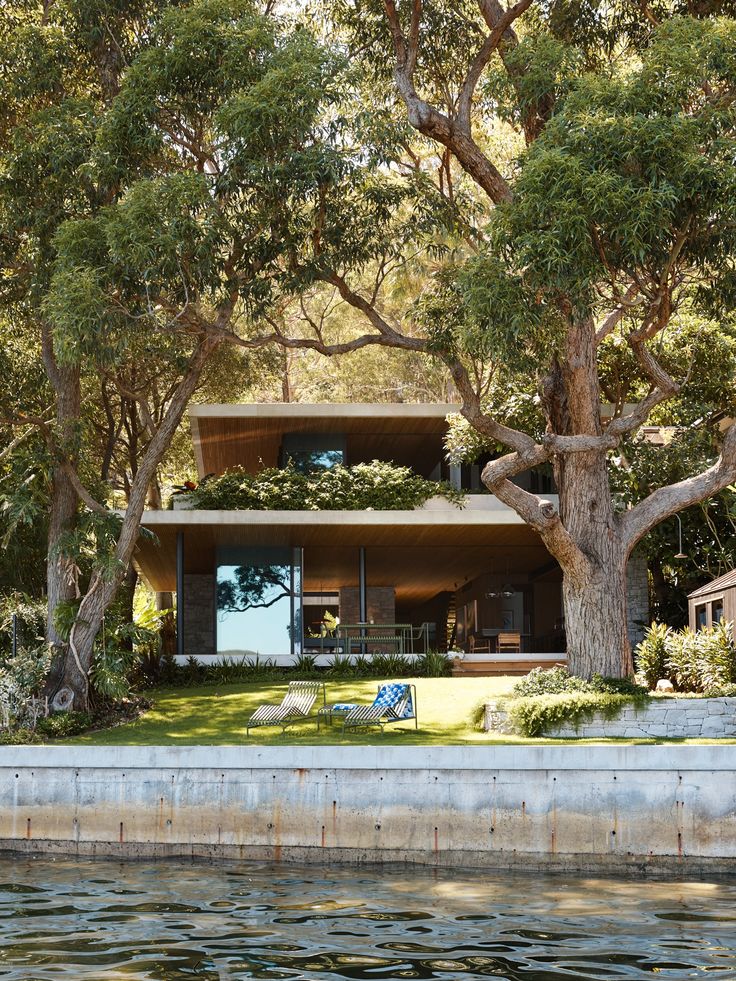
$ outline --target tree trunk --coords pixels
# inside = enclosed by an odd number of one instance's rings
[[[588,679],[597,673],[606,677],[626,677],[634,672],[627,626],[626,591],[626,565],[623,556],[616,550],[612,550],[607,563],[596,567],[591,575],[582,582],[571,576],[563,575],[563,601],[569,670],[571,674]]]
[[[88,675],[93,661],[95,641],[105,613],[114,599],[130,565],[138,538],[143,510],[159,464],[169,446],[187,405],[197,385],[207,358],[220,342],[217,338],[203,338],[199,343],[160,425],[145,451],[131,486],[127,507],[122,523],[115,552],[116,568],[113,574],[98,569],[93,574],[86,592],[82,599],[69,639],[69,648],[77,670],[77,681],[72,686],[74,710],[86,710],[88,706]]]
[[[54,619],[56,608],[60,603],[74,600],[77,596],[76,575],[66,556],[59,551],[59,542],[74,528],[79,501],[77,492],[62,461],[76,462],[75,431],[79,418],[81,398],[79,369],[75,367],[57,367],[54,361],[45,365],[56,392],[58,451],[63,460],[54,464],[52,474],[47,561],[47,639],[56,652],[45,686],[46,694],[51,697],[66,684],[67,660],[68,648],[56,629]]]
[[[612,677],[628,676],[633,670],[627,626],[626,595],[626,553],[622,544],[619,523],[613,507],[605,449],[558,455],[555,468],[560,498],[560,517],[576,549],[572,555],[558,554],[563,573],[563,600],[569,667],[572,674],[586,678],[596,674]],[[599,408],[600,401],[596,365],[595,332],[589,320],[571,322],[567,340],[566,357],[550,381],[549,406],[553,431],[563,435],[584,434],[595,436],[602,432]]]

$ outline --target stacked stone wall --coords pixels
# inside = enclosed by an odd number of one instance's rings
[[[563,725],[545,732],[545,736],[556,738],[721,738],[736,737],[736,698],[681,698],[664,697],[651,699],[645,706],[628,705],[615,719],[606,719],[599,713],[576,729],[573,725]],[[487,703],[485,710],[485,730],[505,733],[510,731],[510,723],[503,702]]]

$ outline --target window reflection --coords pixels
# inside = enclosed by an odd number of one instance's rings
[[[297,450],[290,453],[289,458],[294,468],[304,474],[308,474],[318,470],[325,470],[344,463],[344,455],[342,450]]]
[[[217,573],[217,654],[234,657],[257,654],[267,656],[299,653],[301,626],[301,550],[286,548],[231,548],[218,550]]]

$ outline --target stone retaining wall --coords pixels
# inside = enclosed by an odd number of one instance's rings
[[[643,737],[670,738],[715,738],[736,737],[736,698],[679,698],[664,697],[651,699],[645,706],[628,705],[616,719],[606,719],[598,713],[589,722],[583,723],[576,729],[573,725],[564,725],[546,732],[548,737],[571,738],[639,738]],[[486,704],[485,713],[485,729],[489,731],[510,732],[506,711],[502,702]]]
[[[171,855],[318,863],[319,869],[332,862],[410,862],[441,866],[643,872],[697,875],[702,870],[736,873],[736,756],[731,745],[650,745],[298,746],[262,746],[255,742],[240,746],[182,747],[4,746],[0,752],[0,850],[113,856],[123,858]]]

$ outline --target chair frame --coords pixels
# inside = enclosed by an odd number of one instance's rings
[[[495,646],[492,638],[484,638],[478,639],[475,634],[471,634],[469,641],[470,653],[486,653],[490,654],[495,653]]]
[[[291,681],[281,703],[264,703],[257,708],[246,724],[246,738],[252,728],[258,728],[268,726],[281,726],[283,734],[287,727],[301,721],[316,721],[319,726],[319,714],[310,715],[313,706],[320,692],[322,693],[322,705],[326,705],[326,690],[324,682],[314,681]]]

